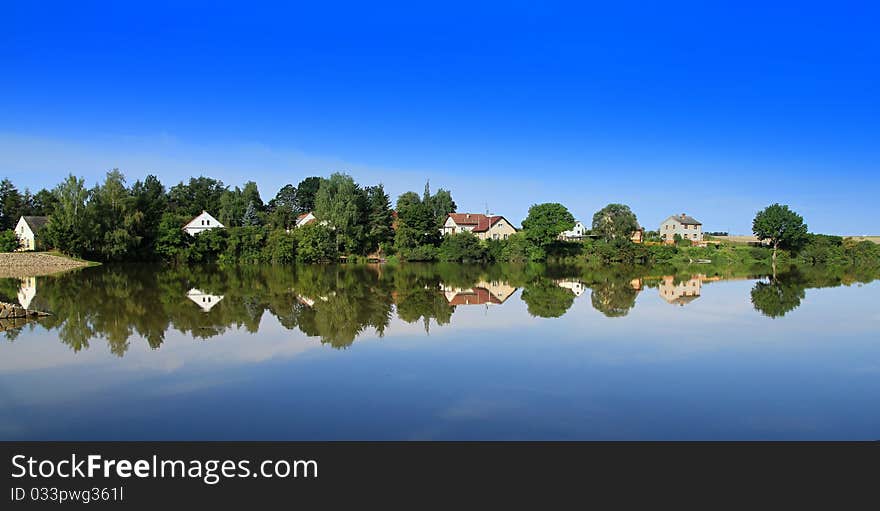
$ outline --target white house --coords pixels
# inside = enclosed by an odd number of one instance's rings
[[[508,221],[502,216],[493,215],[489,216],[481,214],[463,213],[449,213],[440,231],[441,235],[453,234],[463,232],[471,232],[480,239],[508,239],[510,235],[515,234],[518,230]]]
[[[299,215],[296,220],[295,227],[298,228],[312,223],[318,221],[313,212],[310,212]]]
[[[698,242],[703,240],[702,224],[692,217],[683,213],[680,215],[674,215],[669,217],[660,225],[660,235],[663,240],[668,243],[672,243],[676,234],[680,235],[684,239]]]
[[[572,229],[564,231],[560,233],[559,238],[563,240],[578,240],[582,239],[587,236],[588,230],[581,221],[576,221],[574,226]]]
[[[195,288],[193,288],[187,292],[187,297],[199,306],[203,312],[208,312],[225,297],[222,295],[212,295]]]
[[[21,245],[20,250],[36,250],[39,240],[39,234],[48,222],[48,217],[44,216],[22,216],[15,227],[15,232],[20,241]]]
[[[556,283],[559,287],[567,289],[571,291],[576,297],[580,297],[585,291],[587,287],[584,283],[578,280],[574,279],[561,279],[556,281]]]
[[[216,228],[222,228],[226,227],[210,214],[203,210],[202,212],[185,225],[183,226],[183,230],[189,234],[194,236],[204,231]]]

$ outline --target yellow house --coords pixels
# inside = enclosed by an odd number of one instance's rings
[[[509,221],[502,216],[489,216],[481,214],[465,213],[450,213],[440,230],[441,235],[453,234],[463,232],[471,232],[481,240],[490,239],[494,239],[499,240],[508,239],[510,235],[514,234],[518,231]]]

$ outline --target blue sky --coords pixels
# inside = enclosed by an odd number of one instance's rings
[[[705,229],[748,233],[755,211],[773,202],[787,203],[804,215],[812,231],[842,234],[879,234],[877,195],[880,185],[880,41],[875,32],[880,9],[869,2],[711,2],[606,2],[572,4],[547,2],[332,3],[274,4],[269,3],[85,2],[23,2],[4,6],[0,28],[0,172],[24,189],[54,185],[70,171],[94,183],[110,168],[120,167],[132,181],[154,172],[167,184],[201,173],[234,185],[256,179],[266,201],[285,183],[342,170],[366,184],[382,181],[392,195],[423,188],[425,180],[452,190],[460,211],[493,211],[519,223],[533,202],[559,201],[584,221],[607,202],[629,203],[644,226],[655,229],[670,214],[685,212],[703,221]]]

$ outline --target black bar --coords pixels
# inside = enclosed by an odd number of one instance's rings
[[[396,504],[418,508],[437,503],[465,505],[474,496],[490,500],[494,507],[504,504],[545,503],[541,508],[567,507],[550,503],[579,502],[585,505],[599,498],[613,498],[617,504],[643,502],[658,504],[695,500],[709,504],[735,501],[745,503],[771,495],[789,502],[821,498],[848,499],[876,487],[880,443],[601,443],[577,442],[65,442],[1,442],[0,446],[7,485],[4,509],[58,507],[52,500],[41,500],[43,488],[62,490],[110,489],[121,488],[122,500],[92,500],[88,505],[165,506],[247,505],[257,502],[319,505],[323,509],[352,502],[387,505]],[[60,478],[12,477],[29,468],[24,460],[85,460],[88,455],[100,455],[102,460],[182,460],[187,467],[203,467],[200,477],[119,477],[110,465],[110,478],[96,473],[94,477]],[[254,472],[264,460],[273,460],[267,469],[272,476],[276,461],[315,460],[317,477],[301,464],[300,477],[222,477],[211,485],[205,478],[208,460],[248,461],[247,467]],[[45,475],[51,464],[43,463]]]

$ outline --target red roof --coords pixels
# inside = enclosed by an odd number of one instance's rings
[[[487,216],[483,214],[461,213],[450,213],[449,215],[457,225],[474,225],[473,232],[485,232],[503,218],[503,216]]]
[[[308,212],[298,215],[296,220],[299,221],[311,214],[311,212]]]
[[[485,288],[477,287],[468,292],[468,291],[459,292],[449,301],[450,305],[479,305],[489,303],[498,304],[502,303],[498,298]]]

